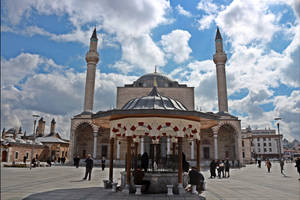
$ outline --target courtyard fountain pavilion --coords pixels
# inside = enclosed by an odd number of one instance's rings
[[[99,55],[97,51],[97,40],[96,30],[94,30],[90,44],[90,49],[86,56],[87,66],[84,107],[84,111],[78,115],[74,116],[71,121],[70,156],[78,156],[83,159],[90,153],[98,164],[104,156],[109,167],[109,179],[113,182],[113,166],[126,166],[125,182],[128,187],[131,183],[130,176],[131,169],[140,165],[140,156],[146,152],[149,156],[149,168],[153,168],[153,164],[157,165],[157,171],[174,171],[178,188],[182,188],[183,182],[183,159],[200,171],[200,166],[207,165],[213,159],[226,159],[238,161],[242,164],[241,139],[241,131],[240,120],[228,113],[227,93],[225,69],[226,55],[223,50],[222,38],[218,29],[216,36],[216,52],[214,56],[217,72],[218,100],[219,113],[205,113],[194,110],[194,88],[177,82],[160,73],[156,72],[144,75],[131,84],[117,88],[117,108],[106,111],[93,112],[95,73],[96,65],[99,60]]]

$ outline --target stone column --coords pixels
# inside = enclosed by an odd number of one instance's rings
[[[192,141],[191,144],[191,160],[194,160],[194,141]]]
[[[214,138],[214,153],[215,159],[218,159],[218,134],[214,132],[213,136]]]
[[[143,155],[144,151],[144,137],[142,137],[141,140],[141,146],[140,147],[141,155]]]
[[[120,141],[117,141],[117,159],[120,159]]]
[[[201,150],[200,145],[200,140],[198,140],[196,141],[197,155],[197,169],[199,173],[200,171],[200,165],[201,153],[200,148]]]
[[[130,180],[131,172],[130,174],[131,166],[131,137],[129,136],[127,136],[127,157],[126,172],[126,180],[127,188],[129,188],[130,184]]]
[[[182,160],[182,137],[178,137],[178,186],[179,194],[182,194],[183,192],[183,179],[182,175],[183,171]]]
[[[109,170],[109,179],[112,183],[113,181],[113,162],[114,146],[114,138],[111,138],[110,141],[110,155]]]
[[[93,158],[96,159],[97,149],[97,140],[98,132],[94,132],[93,134],[94,138],[94,143],[93,154]]]
[[[170,149],[170,138],[168,136],[167,141],[167,155],[170,155],[171,154]]]

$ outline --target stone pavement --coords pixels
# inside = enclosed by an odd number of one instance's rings
[[[198,196],[189,194],[181,195],[175,195],[169,198],[166,194],[152,195],[141,195],[143,196],[127,195],[120,192],[114,193],[109,190],[103,189],[103,180],[108,178],[108,168],[103,171],[99,168],[93,168],[92,181],[81,181],[84,174],[84,167],[79,168],[55,166],[50,168],[35,168],[31,170],[22,168],[1,168],[1,200],[15,200],[19,199],[34,200],[56,200],[60,199],[89,200],[103,199],[108,200],[131,199],[137,200],[141,199],[170,200],[179,200],[184,199],[186,200],[199,199]],[[203,172],[207,182],[205,195],[207,200],[248,200],[252,199],[259,200],[300,200],[300,183],[294,164],[288,163],[285,167],[286,176],[280,175],[279,163],[274,163],[270,173],[267,173],[266,167],[258,168],[252,165],[239,169],[232,169],[230,179],[208,179],[209,175],[208,171]],[[120,182],[120,169],[115,169],[114,172],[115,181]]]

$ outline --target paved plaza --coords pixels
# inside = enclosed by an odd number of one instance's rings
[[[15,200],[19,199],[34,200],[56,200],[60,199],[89,200],[104,199],[108,200],[129,199],[154,199],[159,200],[168,199],[172,200],[187,199],[185,200],[200,199],[195,195],[188,194],[182,195],[175,195],[169,198],[166,194],[156,195],[149,194],[140,196],[131,195],[127,195],[121,192],[114,193],[107,189],[103,188],[103,180],[108,178],[108,168],[103,171],[99,168],[93,168],[92,181],[83,181],[84,167],[77,168],[66,166],[56,166],[44,168],[35,168],[31,170],[22,168],[1,168],[1,200]],[[230,179],[209,179],[209,171],[204,171],[203,173],[206,179],[207,190],[204,194],[207,200],[272,200],[300,200],[300,184],[294,163],[287,163],[285,166],[285,172],[286,176],[280,175],[279,163],[274,163],[270,173],[267,173],[266,167],[258,168],[253,165],[248,165],[247,167],[239,169],[232,169]],[[123,169],[115,169],[114,172],[115,181],[120,182],[120,171]]]

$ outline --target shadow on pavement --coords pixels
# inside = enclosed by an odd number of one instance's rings
[[[172,199],[181,200],[187,200],[185,199],[192,200],[205,200],[205,198],[197,195],[192,195],[187,193],[182,195],[167,196],[167,194],[144,194],[141,196],[137,196],[133,194],[128,195],[128,194],[121,192],[113,192],[109,189],[105,189],[102,187],[92,187],[88,188],[84,188],[66,189],[58,189],[50,191],[32,194],[24,198],[23,200],[80,200],[97,200],[101,199],[106,200],[123,200],[121,199],[139,200],[141,199],[150,200],[158,198],[160,200],[166,199],[167,200],[174,200]]]

